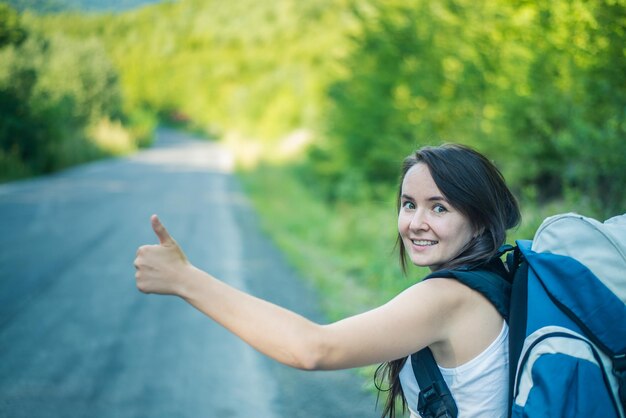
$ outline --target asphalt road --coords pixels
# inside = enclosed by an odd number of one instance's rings
[[[40,178],[0,185],[0,417],[181,417],[190,418],[213,417],[376,417],[375,397],[363,389],[364,380],[350,371],[326,372],[305,372],[291,369],[266,358],[177,298],[142,294],[135,287],[133,262],[138,245],[157,242],[149,223],[150,214],[157,213],[193,263],[237,287],[287,307],[317,321],[322,321],[315,292],[291,270],[277,249],[259,229],[255,213],[231,173],[232,159],[215,144],[199,141],[176,131],[160,130],[155,147],[129,158],[101,161]]]

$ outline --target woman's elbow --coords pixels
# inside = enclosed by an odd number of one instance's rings
[[[292,365],[294,368],[305,371],[312,371],[321,370],[320,363],[312,356],[302,356],[296,360]]]
[[[305,346],[295,354],[291,356],[291,360],[289,365],[295,368],[306,371],[313,371],[320,370],[324,369],[324,363],[325,365],[324,357],[321,352],[318,348],[309,346]]]
[[[293,357],[293,362],[292,366],[301,370],[309,371],[324,370],[332,369],[330,358],[332,350],[330,350],[328,345],[320,335],[317,335],[313,338],[307,340],[302,340],[302,344],[296,349],[296,353]]]

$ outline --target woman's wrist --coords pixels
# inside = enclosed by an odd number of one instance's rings
[[[200,292],[202,292],[201,287],[207,285],[207,280],[212,277],[207,273],[199,269],[190,263],[187,263],[186,265],[177,271],[175,295],[189,302],[190,302],[198,298]]]
[[[190,263],[185,263],[183,266],[176,270],[174,280],[173,282],[176,283],[173,289],[173,294],[186,300],[193,292],[193,283],[198,280],[196,276],[197,276],[198,269]]]

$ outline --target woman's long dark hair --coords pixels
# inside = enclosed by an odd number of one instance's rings
[[[419,163],[424,163],[428,168],[435,183],[448,202],[457,210],[468,218],[478,235],[467,244],[458,255],[439,268],[452,268],[464,265],[478,265],[493,257],[500,246],[504,244],[507,230],[518,225],[521,219],[518,203],[506,184],[501,172],[485,157],[471,148],[455,144],[447,144],[442,146],[421,148],[406,158],[403,163],[397,202],[399,213],[402,182],[409,169]],[[407,359],[403,358],[383,364],[375,372],[375,384],[379,391],[389,392],[381,417],[396,417],[396,402],[400,401],[402,410],[406,412],[406,404],[398,376]],[[406,249],[398,233],[397,244],[402,269],[406,273],[407,258]],[[388,387],[383,388],[383,383],[386,379]]]

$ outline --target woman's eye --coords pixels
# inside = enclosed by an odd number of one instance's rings
[[[434,212],[439,214],[442,213],[447,212],[447,210],[443,205],[439,204],[438,204],[434,206],[433,209]]]
[[[415,209],[415,206],[413,202],[409,201],[404,201],[402,204],[402,208],[409,209]]]

